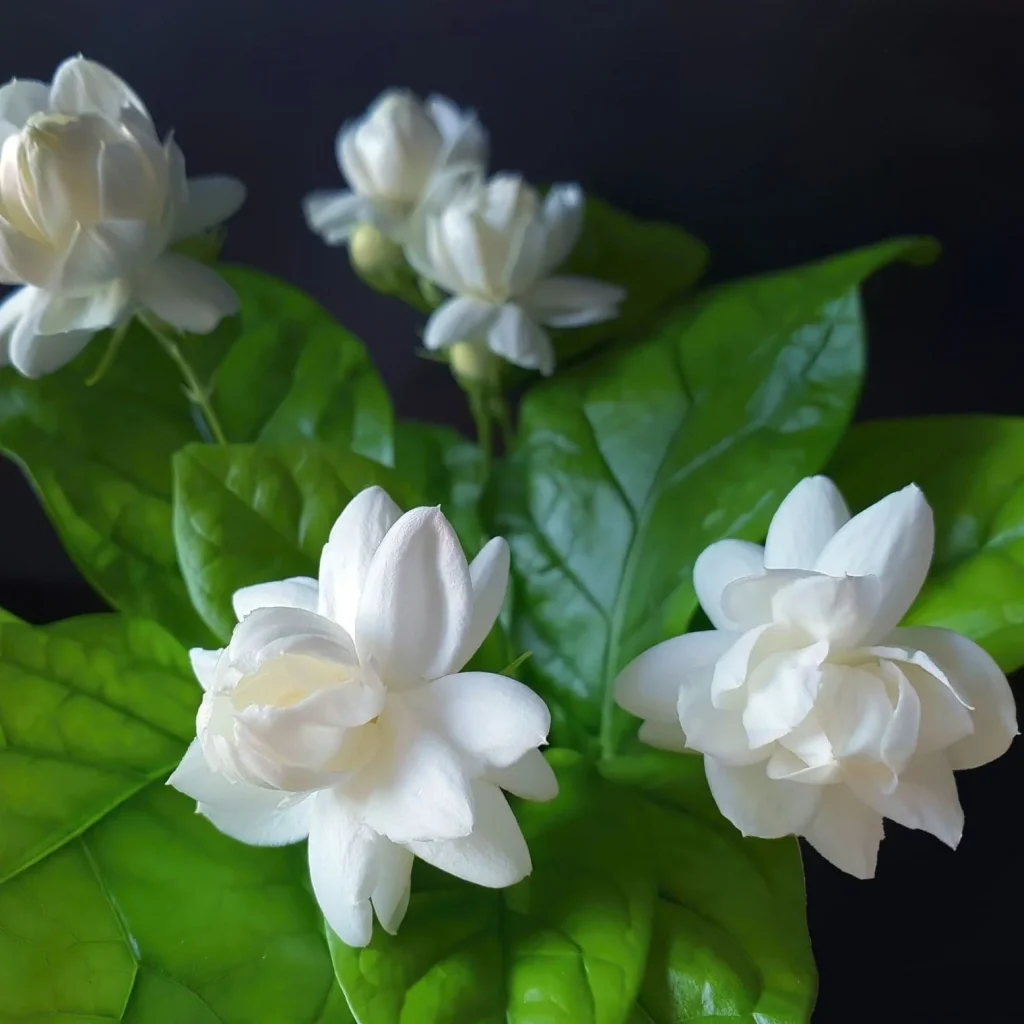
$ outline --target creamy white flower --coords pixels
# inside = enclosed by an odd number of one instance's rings
[[[558,327],[582,326],[614,318],[626,293],[618,286],[576,276],[552,276],[576,245],[584,214],[584,196],[577,185],[555,185],[541,202],[536,191],[515,175],[498,175],[460,190],[443,207],[425,212],[416,225],[406,251],[410,264],[423,276],[454,296],[431,315],[424,333],[424,346],[434,351],[462,342],[476,342],[512,364],[552,374],[556,355],[543,325]]]
[[[856,877],[873,877],[884,818],[931,833],[955,848],[964,824],[952,771],[979,766],[1003,754],[1018,731],[1014,701],[1005,675],[983,650],[967,638],[940,628],[897,628],[926,579],[935,537],[931,510],[919,489],[912,486],[888,496],[852,519],[834,483],[819,476],[803,480],[782,503],[771,524],[765,546],[728,539],[709,546],[695,564],[693,585],[715,630],[683,635],[652,648],[627,667],[616,684],[619,704],[645,720],[640,737],[658,748],[703,752],[710,788],[723,814],[745,834],[768,837],[801,834],[826,858]]]
[[[517,681],[485,672],[459,672],[491,630],[505,596],[509,567],[508,544],[494,538],[469,566],[450,524],[437,508],[417,508],[403,515],[381,488],[370,488],[353,499],[335,524],[321,559],[319,580],[300,578],[249,587],[236,593],[234,603],[239,622],[225,650],[192,652],[193,666],[205,693],[197,719],[197,738],[168,782],[198,802],[198,807],[222,832],[253,845],[279,845],[307,838],[313,891],[331,927],[348,945],[363,946],[370,940],[373,911],[386,931],[395,933],[408,904],[413,856],[482,886],[503,887],[517,882],[532,870],[528,849],[502,789],[535,801],[553,798],[558,789],[554,774],[538,748],[546,739],[551,717],[542,699]]]
[[[142,102],[126,84],[101,65],[76,57],[59,66],[51,84],[17,79],[0,88],[0,283],[25,285],[0,304],[0,361],[9,361],[22,373],[33,378],[59,368],[77,355],[96,331],[118,324],[142,307],[173,326],[204,334],[238,308],[235,293],[213,270],[166,249],[174,241],[212,228],[237,210],[244,198],[244,187],[234,179],[214,176],[186,180],[183,155],[173,140],[161,145]]]
[[[423,102],[406,90],[390,89],[380,96],[361,119],[343,126],[337,138],[337,160],[351,191],[321,191],[310,194],[303,203],[308,225],[333,246],[347,240],[358,226],[369,223],[391,238],[403,241],[412,216],[424,205],[441,202],[464,181],[483,174],[487,158],[488,138],[472,112],[462,111],[449,100],[435,95]]]

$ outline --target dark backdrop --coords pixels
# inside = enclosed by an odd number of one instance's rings
[[[1024,6],[1017,0],[401,0],[41,0],[11,6],[0,39],[0,80],[12,75],[46,78],[61,58],[78,51],[111,65],[138,89],[163,130],[174,126],[193,172],[234,172],[250,186],[250,201],[232,227],[226,255],[281,275],[309,289],[367,341],[402,414],[463,424],[462,400],[440,367],[411,356],[413,315],[356,284],[340,251],[326,249],[304,227],[298,202],[310,188],[339,185],[332,151],[335,129],[389,84],[442,92],[478,110],[493,136],[494,164],[539,180],[572,179],[637,214],[680,222],[710,243],[713,279],[776,268],[903,232],[935,233],[946,246],[942,263],[929,270],[893,268],[866,289],[872,361],[861,417],[948,412],[1024,413],[1016,356],[1024,331],[1019,293],[1024,197],[1022,149]],[[959,776],[968,829],[956,855],[930,837],[891,826],[874,883],[854,881],[807,853],[811,927],[821,973],[820,1022],[1020,1022],[1021,845],[1015,827],[1024,759],[1020,744],[1002,762]],[[0,604],[35,622],[97,608],[13,467],[0,465]]]

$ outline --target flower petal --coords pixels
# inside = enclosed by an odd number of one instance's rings
[[[354,635],[359,600],[372,559],[387,533],[401,518],[402,512],[382,487],[374,486],[365,489],[353,497],[335,523],[321,554],[319,573],[319,601],[321,614],[340,624],[350,636]]]
[[[792,489],[780,505],[770,524],[764,550],[764,566],[770,569],[788,568],[813,569],[816,561],[826,544],[851,517],[841,493],[833,482],[824,475],[804,478]]]
[[[768,657],[758,664],[747,680],[747,702],[742,714],[742,721],[751,748],[758,748],[781,738],[798,725],[813,708],[824,678],[822,668],[829,651],[828,642],[821,641],[807,647]]]
[[[533,870],[529,851],[518,824],[504,796],[499,789],[482,781],[473,782],[473,798],[476,811],[476,819],[472,833],[464,837],[438,842],[409,842],[408,847],[414,854],[442,871],[475,884],[491,888],[503,888],[521,880]]]
[[[883,595],[880,582],[875,576],[857,576],[837,577],[815,574],[791,581],[779,589],[771,599],[772,621],[799,628],[815,640],[825,640],[846,648],[856,647],[872,635]]]
[[[703,551],[697,559],[693,571],[693,583],[699,602],[713,625],[720,630],[736,629],[736,624],[725,613],[722,607],[722,596],[727,586],[737,580],[764,573],[764,550],[760,545],[738,540],[728,539],[713,543]]]
[[[3,142],[5,127],[10,131],[20,130],[31,115],[46,111],[49,105],[49,86],[41,81],[27,79],[13,79],[0,88],[0,145]]]
[[[50,246],[27,236],[16,228],[0,214],[0,284],[31,284],[42,286],[50,281],[58,264],[59,254]]]
[[[388,532],[370,562],[356,613],[355,640],[361,661],[375,659],[389,687],[414,684],[449,674],[460,655],[473,612],[473,592],[468,566],[455,531],[438,508],[423,507],[406,512]]]
[[[952,848],[956,848],[962,835],[964,818],[957,792],[953,771],[944,755],[936,754],[915,759],[900,776],[898,784],[891,793],[885,794],[874,787],[858,785],[856,776],[851,776],[850,783],[860,797],[878,813],[909,828],[927,831]]]
[[[471,620],[464,639],[463,647],[455,668],[460,669],[476,653],[491,631],[501,611],[507,590],[510,565],[510,554],[507,542],[502,538],[495,537],[489,541],[469,565],[469,570],[473,594],[473,606]]]
[[[723,815],[737,827],[743,835],[770,838],[803,833],[817,811],[823,787],[784,780],[768,779],[764,764],[729,766],[708,755],[705,759],[705,769],[712,794]]]
[[[12,366],[25,377],[35,379],[56,371],[77,357],[95,334],[93,330],[80,330],[54,334],[43,334],[37,333],[42,318],[47,310],[47,301],[44,293],[37,293],[37,297],[30,296],[31,303],[22,300],[28,307],[14,326],[9,339],[7,355]],[[22,289],[34,293],[35,289]]]
[[[376,884],[370,898],[375,913],[382,927],[391,935],[395,935],[407,911],[411,892],[411,871],[414,858],[413,854],[403,847],[382,837],[376,845]]]
[[[310,877],[315,898],[330,927],[341,940],[349,946],[362,947],[369,943],[372,933],[372,913],[370,898],[377,885],[376,857],[381,837],[360,820],[355,810],[343,797],[331,790],[324,790],[314,795],[310,826],[308,849]]]
[[[9,350],[11,339],[23,316],[30,311],[37,301],[37,290],[30,287],[23,287],[8,294],[0,303],[0,368],[9,362]]]
[[[534,319],[548,326],[557,327],[571,327],[603,322],[619,315],[619,305],[626,297],[625,290],[621,287],[592,279],[573,276],[553,276],[542,280],[527,292],[519,297],[519,302]]]
[[[495,768],[509,767],[531,749],[537,748],[546,742],[551,722],[550,713],[544,701],[528,687],[512,679],[486,672],[466,672],[444,677],[411,691],[406,698],[420,722],[438,733],[469,758],[482,765]]]
[[[881,601],[875,624],[876,635],[881,637],[897,626],[917,596],[927,576],[934,545],[934,525],[932,511],[920,489],[912,485],[886,497],[853,518],[825,545],[814,566],[817,571],[834,576],[878,576],[881,586]]]
[[[482,777],[486,781],[524,799],[539,801],[546,801],[556,798],[559,789],[556,775],[548,762],[540,750],[534,749],[528,751],[517,761],[507,767],[487,769]]]
[[[194,648],[189,651],[190,662],[197,680],[204,691],[211,689],[215,682],[217,666],[224,649],[210,650]]]
[[[162,320],[176,328],[190,333],[207,334],[214,330],[223,318],[234,315],[239,309],[239,298],[229,284],[211,268],[177,253],[166,252],[133,279],[139,302]]]
[[[447,839],[468,835],[474,827],[473,799],[465,768],[455,750],[439,736],[419,723],[402,699],[392,696],[378,721],[379,743],[377,755],[369,765],[344,783],[344,790],[360,807],[364,820],[378,832],[395,842]]]
[[[233,782],[208,767],[198,742],[193,741],[181,762],[166,783],[198,802],[197,810],[205,816],[222,832],[237,840],[251,845],[270,846],[286,845],[305,839],[309,833],[311,802],[308,798],[296,800],[295,794],[286,794],[242,782]]]
[[[884,682],[876,673],[850,666],[832,665],[829,669],[816,714],[838,759],[853,758],[881,763],[883,739],[892,722],[894,710]]]
[[[207,231],[221,224],[236,213],[244,203],[246,196],[246,188],[242,182],[232,177],[223,175],[210,175],[187,179],[187,206],[177,214],[174,233],[174,239],[187,238]]]
[[[706,684],[710,685],[710,670],[718,659],[734,643],[735,637],[723,631],[711,630],[688,633],[665,641],[651,648],[628,664],[614,683],[616,702],[629,713],[646,720],[675,725],[679,720],[677,709],[681,689],[687,679],[702,671],[707,671]]]
[[[50,105],[53,111],[70,115],[97,113],[114,120],[118,120],[124,106],[133,106],[148,117],[148,112],[139,97],[122,79],[100,64],[78,56],[64,61],[56,70],[50,89]]]
[[[972,768],[989,762],[1005,753],[1018,731],[1015,701],[1006,677],[991,657],[974,642],[951,631],[939,628],[916,627],[895,630],[890,639],[901,646],[923,650],[942,669],[957,692],[969,701],[972,708],[973,733],[958,741],[948,752],[949,763],[956,770]]]
[[[316,613],[318,601],[318,587],[317,580],[307,577],[293,577],[285,580],[254,585],[242,588],[234,593],[232,603],[236,618],[240,621],[257,608],[275,607],[296,608]]]
[[[514,365],[527,369],[535,369],[547,377],[555,371],[555,353],[549,336],[521,307],[512,303],[506,303],[499,311],[488,332],[487,338],[489,349]]]
[[[439,164],[449,167],[465,163],[483,165],[487,160],[489,147],[487,133],[472,111],[463,111],[448,98],[433,93],[424,104],[445,143],[439,158]]]
[[[546,233],[545,251],[542,267],[537,277],[546,277],[566,260],[575,246],[582,228],[585,208],[585,198],[582,189],[576,184],[555,184],[549,190],[545,198],[542,213],[542,219]]]
[[[335,623],[323,616],[305,609],[281,607],[255,608],[235,627],[227,649],[230,664],[244,675],[254,675],[268,661],[287,653],[317,658],[344,666],[354,666],[357,662],[352,642],[347,633]]]
[[[303,201],[303,210],[308,227],[323,237],[328,245],[341,245],[360,224],[369,222],[372,216],[370,204],[366,198],[347,190],[331,191],[321,190],[308,194]]]
[[[879,845],[883,837],[883,819],[881,815],[864,804],[844,785],[833,785],[825,788],[816,814],[802,834],[814,849],[838,868],[860,879],[874,878]]]
[[[678,715],[686,740],[686,745],[690,750],[705,754],[727,765],[746,765],[764,761],[770,752],[770,748],[752,748],[742,720],[742,711],[738,709],[723,710],[713,704],[710,686],[705,681],[705,685],[684,687],[679,696]],[[662,743],[653,745],[667,746],[670,735],[665,735]]]
[[[499,310],[493,305],[471,297],[460,297],[447,300],[431,314],[424,330],[423,343],[428,350],[436,351],[458,342],[486,338]]]
[[[637,738],[644,744],[657,749],[681,753],[694,752],[689,744],[686,734],[678,722],[668,723],[657,721],[648,720],[641,723],[637,733]]]

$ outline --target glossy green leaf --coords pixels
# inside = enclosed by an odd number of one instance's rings
[[[650,327],[671,302],[693,287],[705,271],[708,260],[707,247],[701,242],[676,225],[638,220],[595,197],[588,197],[580,239],[566,264],[557,272],[594,278],[624,287],[627,296],[619,317],[606,323],[554,332],[556,349],[560,362],[570,359],[610,339],[635,338],[638,332]]]
[[[98,336],[79,358],[55,374],[30,382],[8,367],[0,373],[0,448],[22,465],[72,559],[96,590],[117,609],[161,622],[187,644],[209,644],[213,639],[193,608],[177,564],[171,524],[171,457],[176,450],[201,438],[173,364],[138,323],[131,328],[111,369],[91,388],[83,384],[101,359],[107,339]],[[283,282],[254,271],[227,268],[223,271],[240,293],[242,316],[225,322],[212,336],[183,338],[181,347],[203,380],[212,382],[214,403],[231,440],[288,442],[312,437],[389,462],[392,420],[389,402],[361,344],[309,298]]]
[[[587,747],[597,738],[605,755],[615,751],[631,719],[614,706],[611,682],[629,660],[656,642],[683,631],[697,604],[690,579],[695,559],[707,544],[723,537],[761,537],[777,505],[792,486],[824,463],[850,418],[863,372],[863,325],[857,285],[874,270],[899,257],[923,255],[921,242],[895,241],[805,267],[721,286],[669,318],[645,344],[601,356],[534,388],[522,403],[519,450],[498,475],[487,502],[489,526],[512,544],[514,571],[513,644],[535,654],[524,669],[553,709],[555,742]]]
[[[576,754],[558,750],[550,755],[559,777],[561,795],[551,804],[516,804],[517,813],[531,849],[534,873],[517,887],[495,892],[473,887],[418,867],[409,912],[396,938],[377,927],[371,945],[365,950],[350,949],[331,936],[331,948],[338,977],[358,1024],[600,1024],[621,1024],[626,1020],[642,979],[655,897],[653,878],[629,795],[601,781]]]
[[[1024,419],[980,416],[951,416],[860,424],[849,433],[832,461],[831,472],[855,511],[914,481],[922,487],[936,515],[936,546],[930,576],[918,600],[907,615],[906,624],[948,627],[973,639],[988,650],[1004,670],[1011,671],[1024,665]]]
[[[646,815],[648,843],[656,862],[658,898],[645,977],[631,1024],[727,1021],[737,1024],[807,1024],[817,989],[815,966],[806,924],[803,876],[797,840],[746,839],[720,816],[705,782],[702,757],[651,753],[604,762],[602,770],[606,777],[644,793],[636,798],[637,811]]]
[[[401,505],[413,504],[393,471],[344,450],[315,443],[285,445],[191,445],[174,456],[175,482],[174,528],[181,566],[196,608],[218,637],[227,640],[236,622],[230,599],[236,590],[244,586],[296,576],[317,576],[321,550],[337,517],[354,494],[375,483],[385,487]]]
[[[84,834],[0,887],[0,1020],[89,1024],[103,1020],[147,1024],[341,1024],[353,1021],[335,982],[319,913],[304,885],[304,848],[262,849],[247,847],[217,833],[186,798],[158,783],[148,787]]]
[[[481,548],[487,537],[480,518],[479,504],[483,489],[485,470],[481,448],[448,427],[418,422],[403,422],[396,425],[394,463],[397,475],[413,489],[425,504],[438,504],[457,532],[468,557],[472,558]]]
[[[14,875],[58,847],[177,764],[195,730],[194,717],[200,694],[183,648],[157,624],[103,615],[83,617],[42,629],[11,622],[0,625],[0,881]]]

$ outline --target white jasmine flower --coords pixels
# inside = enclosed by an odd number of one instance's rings
[[[987,763],[1004,753],[1017,731],[1015,705],[1007,680],[992,659],[972,641],[942,628],[897,628],[926,579],[934,542],[933,515],[920,490],[912,486],[888,496],[852,519],[833,482],[817,477],[803,480],[782,503],[771,524],[765,547],[728,539],[709,546],[694,566],[696,595],[716,630],[683,635],[654,647],[628,666],[617,681],[617,701],[645,721],[640,736],[655,747],[702,752],[711,789],[722,813],[745,834],[766,837],[799,834],[841,869],[862,878],[873,877],[884,818],[930,832],[954,848],[964,827],[953,772]]]
[[[435,351],[461,342],[475,342],[514,365],[552,374],[556,355],[543,325],[558,327],[582,326],[614,318],[625,295],[621,287],[586,278],[552,275],[576,246],[584,213],[584,196],[577,185],[555,185],[541,203],[535,190],[513,175],[497,175],[491,181],[463,188],[443,207],[425,211],[405,252],[411,264],[423,276],[454,296],[432,314],[424,332],[424,347]]]
[[[143,103],[123,81],[102,66],[77,56],[60,65],[51,84],[17,79],[0,88],[0,283],[25,285],[0,303],[0,361],[10,361],[23,375],[35,377],[54,371],[75,357],[96,331],[118,324],[140,307],[182,330],[205,333],[238,308],[235,293],[212,269],[166,250],[173,241],[208,230],[235,212],[244,200],[244,187],[233,179],[215,176],[186,180],[183,154],[172,141],[161,144]]]
[[[319,579],[294,579],[244,588],[234,596],[239,622],[225,650],[192,652],[194,668],[205,693],[197,719],[197,738],[168,782],[197,801],[199,810],[226,834],[253,845],[278,845],[309,838],[309,864],[314,893],[331,927],[348,945],[364,946],[371,937],[373,911],[386,931],[396,931],[408,905],[412,859],[417,855],[442,870],[486,887],[503,887],[519,881],[532,869],[528,849],[502,790],[530,799],[551,799],[558,790],[554,774],[537,747],[545,742],[551,716],[542,700],[522,683],[485,672],[459,672],[491,630],[504,598],[510,565],[506,541],[494,538],[469,566],[450,524],[437,508],[417,508],[403,515],[381,488],[370,488],[352,500],[335,524],[321,559]]]
[[[403,241],[412,216],[425,203],[439,202],[465,179],[484,174],[488,147],[486,133],[471,112],[463,111],[447,99],[434,95],[424,102],[408,91],[390,88],[377,99],[361,119],[343,126],[337,138],[337,160],[351,191],[314,191],[303,203],[308,225],[333,246],[347,240],[360,225],[372,225],[392,239]]]

